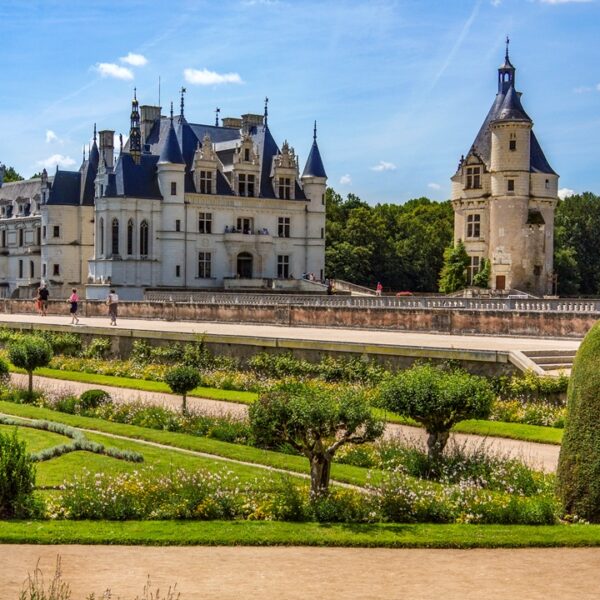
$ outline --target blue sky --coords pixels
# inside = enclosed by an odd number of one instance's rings
[[[319,120],[319,143],[331,186],[344,195],[351,191],[370,203],[399,202],[423,195],[439,200],[449,198],[451,178],[461,154],[466,153],[496,94],[496,69],[503,59],[505,34],[511,35],[510,56],[517,69],[516,83],[549,162],[561,176],[560,188],[600,193],[600,46],[598,39],[600,4],[594,0],[429,0],[311,1],[295,0],[149,1],[128,0],[95,2],[2,0],[0,7],[0,73],[0,160],[28,176],[47,165],[52,172],[57,161],[66,168],[79,168],[82,145],[89,142],[93,124],[127,134],[132,90],[136,85],[140,103],[157,103],[159,75],[161,79],[163,115],[170,99],[178,106],[178,88],[186,86],[186,117],[192,122],[213,123],[215,106],[221,107],[221,117],[263,111],[263,97],[269,96],[269,125],[279,144],[288,139],[304,163],[311,144],[313,119]]]

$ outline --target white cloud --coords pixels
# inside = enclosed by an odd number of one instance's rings
[[[57,166],[62,167],[68,167],[73,166],[77,163],[75,160],[67,156],[64,156],[60,154],[54,154],[46,159],[38,161],[37,162],[38,165],[47,169],[52,169]]]
[[[503,0],[491,0],[491,5],[495,7],[501,5],[502,1]]]
[[[94,68],[102,77],[110,77],[119,79],[124,80],[132,80],[134,77],[133,73],[130,69],[118,65],[113,63],[97,63]]]
[[[341,186],[342,185],[348,185],[352,183],[352,179],[350,175],[348,174],[346,174],[341,177],[339,182]]]
[[[437,183],[432,182],[427,184],[427,187],[433,190],[441,190],[441,185]]]
[[[558,194],[559,198],[564,200],[566,198],[570,196],[572,196],[576,194],[575,190],[574,190],[567,188],[562,188],[558,190]]]
[[[378,165],[371,167],[371,170],[378,172],[388,171],[392,170],[396,170],[396,166],[393,163],[384,161],[380,161]]]
[[[50,143],[55,142],[62,143],[62,142],[53,130],[47,130],[46,133],[46,143]]]
[[[242,4],[246,6],[261,6],[259,5],[268,6],[272,6],[280,4],[279,0],[243,0]]]
[[[589,3],[593,1],[594,0],[540,0],[540,3],[545,4],[555,5],[573,3]]]
[[[147,58],[141,54],[137,54],[129,52],[128,55],[119,59],[122,62],[128,64],[132,66],[139,67],[145,66],[148,62]]]
[[[226,83],[234,83],[238,84],[243,83],[241,77],[236,73],[228,73],[222,74],[206,69],[199,70],[188,68],[184,69],[184,75],[186,82],[196,85],[214,85]]]

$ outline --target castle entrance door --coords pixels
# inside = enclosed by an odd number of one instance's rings
[[[506,284],[506,276],[504,275],[500,275],[496,276],[496,290],[503,291],[505,290]]]
[[[253,275],[253,258],[251,254],[247,252],[243,252],[237,255],[237,273],[240,278],[245,279],[251,279]]]

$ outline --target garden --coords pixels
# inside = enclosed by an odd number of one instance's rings
[[[24,335],[6,330],[0,332],[2,347],[0,406],[0,517],[4,519],[0,537],[4,542],[53,542],[370,545],[444,547],[599,544],[594,514],[580,501],[566,502],[563,482],[514,458],[491,449],[485,440],[475,448],[449,440],[451,430],[502,425],[509,435],[511,426],[563,433],[567,378],[512,377],[492,380],[467,374],[455,365],[420,364],[401,372],[359,360],[325,359],[315,365],[288,355],[257,354],[244,364],[210,354],[201,343],[154,348],[138,342],[128,360],[111,359],[107,342],[99,337],[86,346],[76,334]],[[181,396],[179,408],[115,400],[104,390],[91,390],[72,396],[33,389],[33,373],[114,378],[128,382],[128,387],[156,386]],[[232,395],[223,399],[248,404],[247,418],[203,413],[189,406],[188,397],[226,392]],[[426,444],[385,433],[388,420],[420,425],[426,432]],[[28,373],[28,388],[19,390],[7,382],[10,369]],[[528,437],[527,429],[513,436]]]

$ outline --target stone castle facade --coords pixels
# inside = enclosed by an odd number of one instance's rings
[[[452,178],[452,200],[455,216],[454,242],[462,240],[470,257],[469,283],[480,268],[484,259],[489,260],[491,265],[490,287],[501,294],[516,290],[539,296],[552,293],[554,214],[558,199],[558,176],[550,166],[532,129],[533,123],[521,104],[521,93],[516,91],[515,82],[516,70],[509,59],[508,44],[504,63],[498,70],[498,92],[490,110],[474,142],[466,156],[461,157],[457,172]]]

